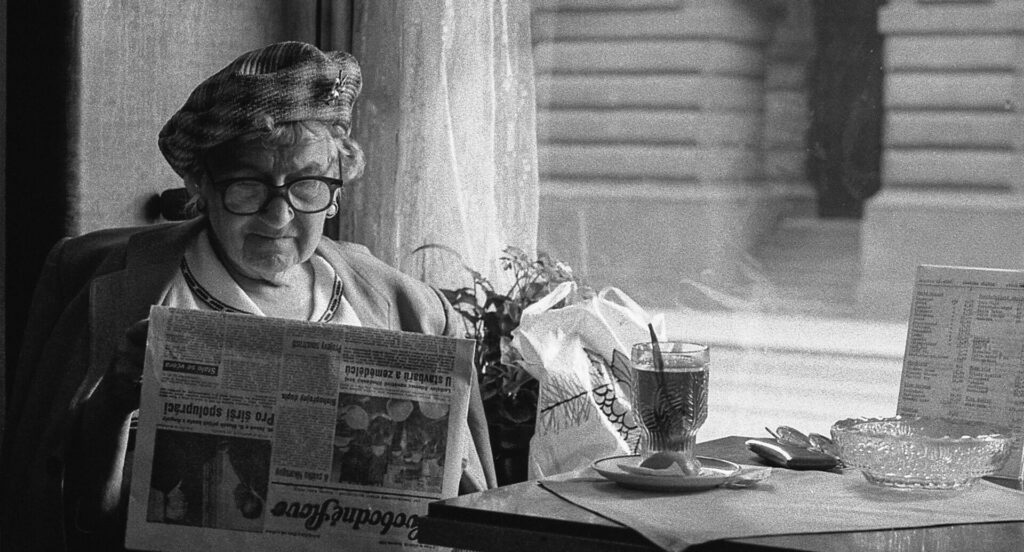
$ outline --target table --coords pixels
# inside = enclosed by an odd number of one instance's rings
[[[657,549],[639,534],[620,524],[584,510],[543,489],[535,480],[431,503],[427,515],[419,521],[419,542],[486,552],[507,552],[518,551],[541,552],[546,550],[591,552],[614,551],[651,551]],[[1024,548],[1024,522],[1009,522],[906,529],[761,537],[716,541],[694,546],[690,550],[823,550],[840,552],[858,550],[896,551],[923,550],[940,552],[969,550],[1018,551]],[[759,458],[747,450],[744,444],[746,437],[734,436],[698,444],[698,454],[750,464],[760,464]],[[1020,490],[1020,482],[992,480]]]

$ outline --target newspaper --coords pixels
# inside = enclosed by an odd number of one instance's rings
[[[466,421],[474,344],[470,340],[347,326],[291,321],[245,315],[152,307],[131,481],[126,546],[131,549],[199,552],[205,550],[365,550],[433,547],[417,543],[417,526],[430,501],[456,496],[467,444]]]
[[[897,409],[898,414],[940,416],[969,421],[982,421],[1006,427],[1018,438],[1011,458],[997,476],[1024,479],[1022,443],[1024,439],[1024,271],[923,265],[918,268],[914,292]]]

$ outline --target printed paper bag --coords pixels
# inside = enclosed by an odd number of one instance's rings
[[[637,450],[640,432],[631,407],[632,381],[629,359],[632,344],[649,340],[648,322],[653,323],[657,334],[665,335],[661,315],[651,318],[638,304],[617,288],[607,287],[592,298],[557,309],[553,307],[574,292],[575,283],[567,282],[562,284],[541,300],[524,310],[519,327],[513,333],[513,344],[522,354],[528,371],[540,382],[536,428],[529,450],[529,478],[538,478],[586,467],[596,459],[617,454],[631,454]]]

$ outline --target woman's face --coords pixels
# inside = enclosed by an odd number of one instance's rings
[[[220,193],[209,181],[198,190],[207,206],[206,211],[216,248],[229,272],[236,280],[240,277],[275,284],[284,283],[292,270],[311,258],[321,238],[327,211],[306,214],[293,211],[283,197],[272,198],[264,210],[252,215],[235,215],[224,209]],[[258,142],[234,142],[216,148],[207,159],[209,178],[214,182],[229,178],[252,177],[279,186],[300,176],[339,176],[334,143],[329,139],[313,138],[294,145],[269,147]]]

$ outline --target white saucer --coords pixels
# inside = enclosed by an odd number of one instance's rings
[[[624,471],[618,464],[638,466],[642,461],[640,455],[623,455],[608,457],[595,461],[592,466],[601,475],[625,487],[642,490],[667,491],[695,491],[713,488],[726,483],[740,471],[740,466],[730,461],[707,457],[697,457],[703,466],[699,475],[680,475],[676,474],[658,475],[637,474]]]

